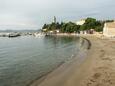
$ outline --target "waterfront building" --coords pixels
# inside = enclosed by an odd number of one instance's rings
[[[115,22],[107,22],[109,23],[105,23],[104,26],[103,31],[103,35],[109,37],[115,37]]]
[[[76,22],[77,25],[83,25],[85,23],[85,19],[83,19],[81,20]]]
[[[48,29],[43,29],[43,32],[46,32],[47,30]]]
[[[57,30],[56,29],[56,33],[59,33],[61,31]]]

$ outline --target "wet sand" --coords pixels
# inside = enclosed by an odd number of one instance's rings
[[[86,58],[83,62],[82,60],[82,64],[77,64],[79,63],[77,59],[74,59],[74,61],[72,61],[65,65],[63,65],[58,68],[51,73],[37,81],[30,86],[115,86],[115,42],[114,40],[104,39],[98,38],[94,36],[82,36],[89,40],[91,40],[90,41],[92,45],[90,50],[88,50],[86,57]]]

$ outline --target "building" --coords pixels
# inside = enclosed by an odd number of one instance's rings
[[[103,31],[103,35],[109,37],[115,37],[115,22],[107,22],[109,23],[105,23],[104,26]]]
[[[77,25],[83,25],[85,23],[85,19],[83,19],[81,20],[76,22]]]
[[[56,33],[59,33],[61,31],[57,30],[56,29]]]
[[[48,29],[43,29],[43,32],[46,32],[47,30]]]
[[[53,22],[56,24],[57,20],[56,22],[56,17],[54,16]]]

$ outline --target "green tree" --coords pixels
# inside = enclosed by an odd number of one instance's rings
[[[46,24],[44,24],[42,28],[43,29],[49,28],[48,27],[48,25]]]
[[[84,25],[86,26],[84,26],[86,30],[89,29],[94,29],[96,25],[96,19],[92,18],[87,18]]]
[[[51,24],[44,24],[42,28],[43,29],[47,29],[47,31],[54,30],[54,31],[58,29],[59,30],[64,33],[66,32],[67,33],[79,32],[80,31],[94,29],[94,30],[99,32],[103,30],[104,24],[106,21],[97,21],[96,19],[92,18],[88,18],[86,19],[84,24],[80,26],[81,25],[76,25],[75,23],[71,22],[66,23],[62,22],[61,23],[57,22],[56,23],[52,22]]]

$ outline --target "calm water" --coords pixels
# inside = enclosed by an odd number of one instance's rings
[[[78,45],[79,47],[79,38],[75,37],[46,37],[40,38],[30,37],[26,37],[8,38],[2,38],[1,36],[0,41],[0,86],[26,86],[32,81],[36,79],[49,72],[55,68],[61,63],[75,56],[79,50]]]

